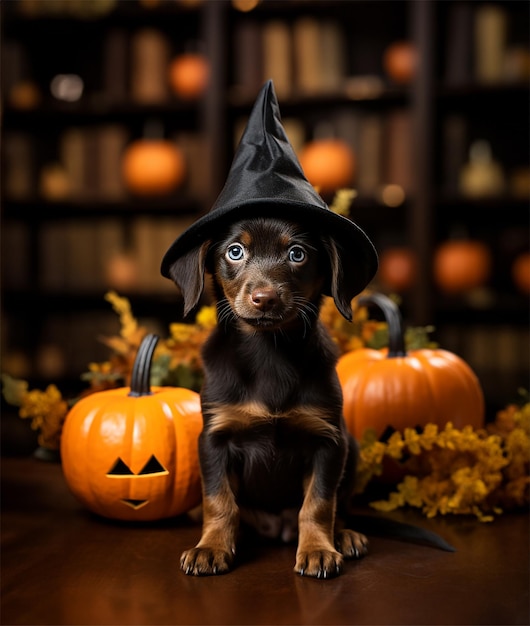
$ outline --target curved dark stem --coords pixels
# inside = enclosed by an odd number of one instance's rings
[[[151,394],[150,381],[151,364],[154,351],[159,339],[158,335],[152,334],[148,334],[143,339],[138,350],[134,363],[131,379],[130,391],[128,395],[132,397],[139,397]]]
[[[370,295],[362,296],[358,301],[359,305],[375,305],[381,310],[388,325],[389,339],[389,345],[388,358],[406,356],[402,319],[398,306],[389,298],[383,294],[375,293]]]

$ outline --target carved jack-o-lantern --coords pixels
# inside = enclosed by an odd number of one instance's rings
[[[61,440],[61,454],[64,477],[73,494],[88,508],[94,512],[107,517],[124,520],[156,520],[184,513],[200,503],[200,479],[197,444],[202,425],[199,395],[189,389],[166,387],[150,387],[149,382],[151,360],[158,338],[149,334],[142,342],[135,361],[130,388],[111,389],[87,396],[74,405],[66,419]]]

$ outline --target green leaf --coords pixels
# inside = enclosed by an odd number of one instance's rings
[[[377,329],[373,334],[369,341],[367,341],[367,347],[378,350],[388,346],[389,340],[388,327],[385,326]]]
[[[114,383],[118,381],[123,380],[123,375],[119,373],[113,372],[95,372],[89,371],[81,374],[80,379],[84,381],[92,383],[101,384],[108,382]]]
[[[167,384],[167,380],[169,373],[169,366],[171,359],[170,354],[162,354],[153,360],[151,368],[151,385],[156,386],[161,386]]]
[[[431,340],[430,335],[435,330],[434,326],[423,326],[421,327],[408,327],[405,333],[405,343],[407,350],[432,349],[436,349],[439,345]]]
[[[165,385],[177,387],[182,387],[199,392],[202,385],[203,377],[202,372],[197,372],[191,368],[180,363],[176,368],[168,371],[167,376],[163,379],[162,384]]]

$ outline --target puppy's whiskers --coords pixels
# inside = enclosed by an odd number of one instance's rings
[[[233,311],[227,298],[223,298],[222,300],[219,300],[217,309],[218,315],[218,324],[228,325],[230,321],[234,316]]]
[[[293,300],[297,308],[297,316],[302,320],[303,324],[304,332],[303,336],[305,337],[312,327],[315,320],[318,316],[319,309],[316,305],[305,298],[296,294],[293,299]]]

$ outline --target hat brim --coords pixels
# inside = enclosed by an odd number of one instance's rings
[[[378,255],[371,241],[361,228],[350,219],[335,213],[329,209],[293,200],[279,202],[277,198],[255,198],[235,205],[226,205],[206,214],[195,222],[175,240],[166,253],[161,263],[161,272],[164,277],[170,278],[170,268],[176,260],[207,241],[215,240],[226,227],[238,221],[258,217],[279,218],[296,222],[319,235],[329,235],[341,249],[347,252],[355,267],[343,269],[356,273],[357,293],[361,292],[373,278],[378,268]],[[247,210],[252,205],[252,212]]]

